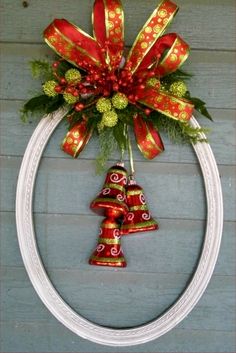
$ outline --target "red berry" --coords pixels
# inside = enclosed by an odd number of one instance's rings
[[[116,81],[117,78],[116,75],[115,76],[114,74],[110,76],[110,78],[112,81]]]
[[[60,84],[63,85],[65,85],[67,82],[65,78],[61,78],[60,80]]]
[[[151,110],[147,108],[147,109],[144,110],[144,111],[146,115],[150,115],[151,111]]]
[[[116,91],[120,90],[119,89],[119,85],[115,83],[113,86],[113,90]]]
[[[52,66],[54,67],[52,68],[57,68],[58,67],[60,63],[58,61],[54,61],[56,62],[53,62]]]
[[[72,96],[78,97],[79,95],[78,91],[76,90],[74,90],[72,94],[74,95]]]
[[[61,92],[63,88],[59,85],[57,85],[54,90],[58,93],[60,93]]]
[[[107,90],[104,90],[103,95],[105,96],[109,96],[110,94],[111,93]]]
[[[150,71],[148,74],[149,77],[154,77],[156,75],[154,71]]]
[[[67,89],[66,87],[66,92],[69,93],[73,93],[73,88],[72,87],[68,87]]]
[[[74,108],[75,108],[76,111],[80,111],[84,109],[84,104],[82,103],[77,103]]]

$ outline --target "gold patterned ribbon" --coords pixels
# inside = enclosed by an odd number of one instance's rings
[[[134,131],[136,140],[138,147],[145,158],[149,159],[153,159],[154,158],[160,153],[164,150],[164,146],[160,136],[156,129],[154,128],[153,123],[149,120],[144,120],[140,115],[136,114],[133,119],[134,125]]]
[[[178,8],[176,4],[169,0],[163,0],[159,6],[155,10],[145,24],[139,33],[129,53],[127,60],[126,67],[130,69],[133,74],[136,71],[141,63],[158,39],[163,33],[177,12]]]
[[[88,142],[92,134],[92,128],[87,127],[87,119],[83,119],[83,120],[77,123],[69,130],[64,139],[61,146],[62,150],[66,153],[70,155],[75,158],[78,156]]]
[[[95,0],[92,17],[94,37],[103,49],[105,52],[106,62],[109,67],[114,70],[119,66],[122,56],[124,45],[124,17],[123,8],[120,0]]]
[[[185,62],[189,55],[189,46],[181,37],[174,33],[173,33],[165,35],[161,38],[164,39],[164,37],[168,37],[169,40],[173,42],[170,48],[165,55],[161,58],[160,62],[159,62],[156,70],[156,74],[160,76],[160,77],[171,73],[175,71],[180,68],[181,65]]]
[[[62,57],[67,61],[78,67],[78,66],[84,69],[88,69],[89,65],[100,67],[104,62],[104,57],[102,54],[101,49],[99,45],[96,40],[86,33],[79,28],[64,19],[56,19],[44,30],[44,38],[46,42],[58,55]]]
[[[139,102],[147,106],[152,109],[157,111],[173,119],[183,121],[187,121],[191,118],[192,112],[195,106],[187,100],[174,96],[163,91],[158,91],[152,88],[146,88],[145,93]]]

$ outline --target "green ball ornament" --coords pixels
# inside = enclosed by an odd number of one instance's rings
[[[75,104],[77,101],[78,97],[76,97],[69,93],[65,92],[63,95],[63,97],[66,103],[71,104]]]
[[[147,82],[146,81],[148,87],[159,88],[160,88],[160,82],[157,78],[153,77],[152,77],[148,79]]]
[[[128,99],[125,94],[121,93],[116,93],[112,98],[112,105],[117,109],[121,110],[126,108],[128,104]]]
[[[65,74],[65,78],[68,83],[72,83],[76,84],[81,81],[81,74],[79,70],[75,69],[69,69]]]
[[[104,113],[110,111],[112,106],[111,103],[110,99],[102,97],[103,98],[99,98],[96,104],[96,108],[100,113]]]
[[[45,94],[46,95],[50,97],[54,97],[58,94],[55,90],[55,87],[59,84],[56,81],[52,80],[48,81],[46,81],[43,85],[42,87]]]
[[[174,95],[181,98],[182,97],[186,94],[187,90],[187,86],[186,85],[183,81],[175,81],[177,82],[173,82],[170,86],[169,91]]]
[[[105,112],[103,115],[101,123],[105,126],[108,127],[113,127],[117,124],[118,120],[118,116],[116,112],[111,110],[112,111]]]

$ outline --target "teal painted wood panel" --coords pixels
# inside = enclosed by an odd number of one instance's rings
[[[6,0],[2,0],[1,5],[1,41],[8,42],[21,42],[38,43],[42,42],[42,32],[54,18],[65,18],[74,23],[91,34],[91,12],[93,0],[67,0],[66,2],[62,0],[57,0],[56,4],[52,1],[43,0],[39,1],[28,1],[29,7],[23,8],[21,1],[17,2]],[[203,49],[212,49],[231,50],[236,48],[235,18],[236,14],[234,0],[227,0],[222,2],[221,0],[179,0],[180,11],[173,21],[169,31],[175,31],[182,35],[192,48]],[[126,45],[131,45],[137,34],[159,2],[155,0],[144,1],[124,0],[123,3],[125,11],[125,31]]]
[[[92,1],[77,0],[75,9],[75,0],[59,1],[28,1],[29,6],[23,9],[22,2],[2,0],[0,19],[1,56],[0,145],[1,194],[0,205],[0,352],[144,352],[235,352],[235,306],[235,261],[235,160],[235,79],[235,19],[236,9],[234,0],[179,0],[180,11],[169,31],[179,32],[192,47],[191,62],[184,67],[196,75],[190,82],[191,93],[206,100],[215,121],[213,124],[198,116],[200,123],[213,129],[209,138],[219,166],[224,196],[225,218],[222,244],[216,268],[211,282],[199,303],[187,318],[171,332],[157,340],[141,346],[122,348],[105,347],[91,343],[76,336],[59,323],[47,310],[37,296],[25,272],[18,247],[14,217],[15,187],[21,159],[28,141],[38,121],[25,125],[19,121],[19,108],[25,98],[38,91],[40,85],[31,79],[28,61],[33,58],[51,56],[51,51],[42,44],[41,32],[54,16],[66,18],[80,25],[87,31],[90,27],[90,13]],[[160,230],[123,239],[123,246],[129,266],[125,270],[115,272],[111,269],[95,268],[87,265],[87,259],[96,244],[100,218],[92,214],[87,206],[101,186],[104,176],[94,178],[93,161],[97,148],[97,142],[92,140],[78,161],[74,161],[60,151],[58,147],[65,131],[62,123],[52,137],[44,154],[37,181],[35,197],[35,226],[39,250],[49,275],[58,290],[69,304],[87,318],[102,324],[124,327],[143,323],[154,318],[175,301],[189,281],[201,251],[206,217],[204,189],[197,160],[191,147],[172,145],[164,135],[166,151],[153,162],[144,161],[139,152],[135,151],[138,173],[138,180],[145,190],[152,213],[159,220]],[[153,0],[147,1],[124,0],[126,15],[126,45],[131,45],[135,35],[157,3]],[[73,195],[67,184],[73,185]],[[138,9],[134,16],[134,7]],[[103,309],[106,302],[107,310]]]
[[[69,305],[83,316],[101,325],[119,328],[123,328],[148,322],[158,316],[174,302],[186,285],[188,275],[180,274],[170,274],[162,273],[158,274],[113,272],[98,271],[62,270],[55,270],[49,274],[58,291]],[[182,322],[179,328],[194,330],[230,331],[234,323],[236,313],[230,309],[235,305],[235,291],[233,287],[235,280],[235,276],[219,276],[215,275],[211,282],[209,290],[204,298],[198,305],[198,310],[193,317]],[[39,311],[37,307],[39,299],[35,293],[33,293],[23,268],[3,268],[1,293],[6,302],[2,311],[2,321],[18,321],[25,324],[36,321],[54,324],[55,319],[49,315],[47,309]],[[223,295],[226,301],[221,307],[218,302]],[[211,293],[214,299],[210,300]]]

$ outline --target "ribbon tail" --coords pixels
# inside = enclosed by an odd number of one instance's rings
[[[170,118],[181,121],[187,121],[191,118],[194,107],[194,105],[185,99],[174,96],[162,91],[158,91],[152,88],[147,88],[141,99],[138,102],[142,104],[165,115]]]
[[[69,131],[66,135],[62,143],[61,148],[64,152],[70,155],[75,158],[79,157],[78,156],[82,151],[90,139],[92,135],[93,130],[91,126],[89,128],[87,122],[87,118],[84,118],[83,120],[75,124]]]
[[[124,16],[122,4],[120,0],[95,0],[93,11],[92,18],[94,37],[100,45],[103,50],[105,54],[105,59],[106,63],[110,69],[116,69],[120,64],[123,52],[124,44]]]
[[[135,138],[139,149],[145,158],[149,159],[153,159],[154,158],[163,151],[164,151],[164,146],[161,138],[157,130],[154,126],[152,122],[149,120],[144,120],[140,115],[136,114],[135,114],[133,118]]]
[[[46,42],[56,53],[67,61],[78,67],[80,67],[85,70],[88,70],[91,66],[96,67],[100,67],[104,62],[104,58],[101,49],[96,40],[87,34],[79,28],[64,19],[56,19],[44,30],[44,38]]]

